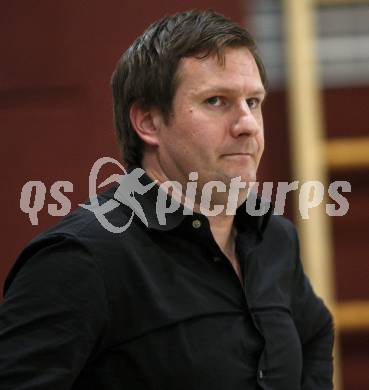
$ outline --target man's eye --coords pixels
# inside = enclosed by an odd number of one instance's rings
[[[247,103],[250,109],[252,109],[258,107],[259,103],[259,99],[255,98],[250,98],[246,100]]]
[[[212,97],[206,100],[207,103],[213,106],[219,106],[223,104],[223,102],[221,98],[222,97],[217,96],[213,96],[215,97]]]

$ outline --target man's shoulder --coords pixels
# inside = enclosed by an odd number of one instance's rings
[[[109,189],[84,203],[82,203],[74,210],[56,224],[43,232],[30,241],[29,245],[33,245],[37,242],[48,240],[52,238],[56,239],[57,237],[74,239],[87,246],[90,242],[94,242],[102,240],[115,241],[121,234],[116,234],[108,227],[127,227],[127,233],[129,233],[128,224],[132,215],[132,211],[114,198],[114,193],[118,189],[114,186]]]
[[[265,238],[275,242],[279,242],[282,245],[288,242],[294,245],[296,244],[297,236],[296,228],[293,222],[283,216],[279,215],[272,214],[269,219],[268,223],[264,232],[264,236]]]
[[[33,257],[44,252],[44,257],[51,256],[53,252],[62,252],[69,257],[75,253],[83,253],[83,261],[88,262],[95,262],[99,263],[103,262],[102,254],[107,253],[111,255],[103,257],[113,259],[113,254],[118,253],[123,242],[127,240],[132,234],[133,227],[120,234],[113,233],[104,227],[100,217],[103,216],[111,225],[120,226],[125,226],[130,220],[132,214],[130,209],[115,200],[113,196],[117,187],[111,187],[110,189],[98,195],[94,201],[94,208],[84,206],[91,206],[91,202],[80,205],[73,211],[56,224],[35,237],[26,245],[17,258],[7,278],[5,285],[6,290],[21,268]],[[108,201],[112,201],[113,208],[104,214],[105,209],[99,214],[99,207],[107,203]],[[124,233],[126,240],[121,240]]]
[[[286,231],[287,233],[291,233],[295,231],[295,226],[293,222],[287,218],[283,216],[274,214],[272,214],[269,221],[268,226],[274,229],[282,229]]]

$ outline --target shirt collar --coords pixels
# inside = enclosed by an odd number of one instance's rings
[[[193,216],[183,215],[184,206],[167,195],[167,201],[168,207],[173,201],[176,206],[175,212],[168,212],[165,216],[165,223],[157,214],[157,202],[159,191],[164,191],[156,184],[143,194],[134,194],[135,198],[141,206],[147,221],[147,228],[152,229],[166,231],[172,230],[181,224],[185,218],[192,217],[200,214],[193,212]],[[237,229],[241,232],[254,227],[262,235],[267,226],[268,222],[273,211],[272,204],[265,200],[255,193],[251,191],[247,200],[236,209],[235,222]],[[154,181],[145,172],[139,179],[141,184],[146,185],[150,184]],[[261,215],[251,215],[247,208],[266,211]],[[132,166],[127,169],[127,174],[139,166]],[[250,201],[249,206],[246,204]]]

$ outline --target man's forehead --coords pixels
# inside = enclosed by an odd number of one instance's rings
[[[253,90],[260,94],[265,93],[258,67],[254,58],[250,51],[244,47],[239,48],[227,48],[224,52],[222,59],[216,54],[211,54],[205,57],[200,55],[191,57],[182,58],[177,69],[177,75],[179,84],[184,84],[188,87],[199,91],[206,90],[217,89],[227,91],[235,88],[239,88],[241,83]]]

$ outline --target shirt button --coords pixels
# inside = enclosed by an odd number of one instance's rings
[[[192,221],[192,224],[193,228],[197,229],[201,227],[201,221],[197,219],[196,219]]]
[[[217,256],[214,256],[213,259],[214,262],[220,262],[222,260],[221,257]]]

